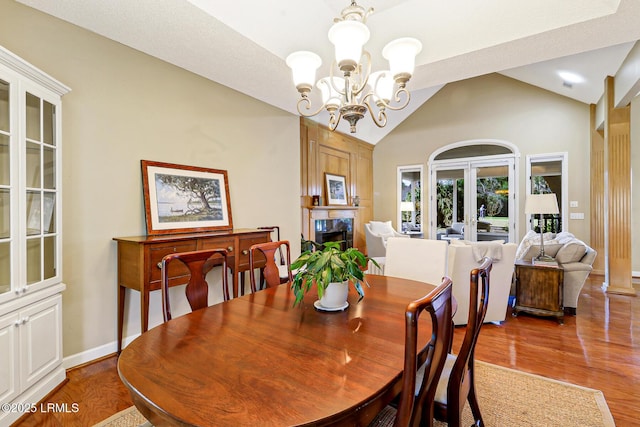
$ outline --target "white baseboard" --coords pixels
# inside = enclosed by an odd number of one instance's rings
[[[115,341],[72,355],[68,356],[63,359],[63,365],[66,370],[95,360],[114,353],[117,351],[117,341]],[[123,348],[140,335],[137,335],[123,338]]]

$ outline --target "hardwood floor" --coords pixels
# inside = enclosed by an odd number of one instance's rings
[[[604,391],[603,392],[618,427],[640,426],[640,298],[605,294],[599,289],[603,278],[596,276],[588,279],[581,293],[576,316],[565,316],[564,325],[560,325],[552,318],[533,317],[523,313],[516,318],[509,316],[502,325],[487,324],[483,326],[476,349],[476,359]],[[68,374],[69,381],[45,401],[55,404],[67,403],[70,408],[75,402],[78,406],[77,413],[63,413],[53,412],[32,414],[17,424],[22,427],[33,426],[86,427],[132,405],[127,391],[120,381],[116,369],[116,357],[112,356],[96,363],[70,370]],[[454,347],[460,344],[464,332],[463,328],[456,328]]]

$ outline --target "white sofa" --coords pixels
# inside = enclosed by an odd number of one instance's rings
[[[490,288],[487,312],[484,322],[503,322],[506,316],[513,277],[515,256],[517,247],[516,243],[505,243],[501,241],[481,242],[471,242],[460,240],[454,241],[449,245],[448,256],[448,274],[453,282],[453,295],[457,302],[457,310],[454,316],[454,325],[463,325],[467,323],[469,308],[469,293],[470,273],[472,269],[479,266],[483,257],[488,256],[493,259],[493,265],[490,275]]]

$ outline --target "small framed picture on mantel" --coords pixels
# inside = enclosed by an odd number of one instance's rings
[[[223,230],[229,230],[233,229],[227,171],[193,166],[189,166],[141,160],[147,233],[151,235]]]
[[[347,198],[346,180],[345,176],[327,173],[325,173],[326,191],[326,199],[328,205],[348,205]]]

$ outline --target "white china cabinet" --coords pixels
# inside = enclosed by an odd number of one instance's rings
[[[0,425],[8,425],[36,407],[37,403],[65,379],[65,373],[62,363],[62,292],[65,288],[61,274],[62,261],[61,210],[61,97],[70,89],[0,46],[0,405]]]

